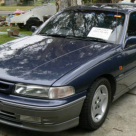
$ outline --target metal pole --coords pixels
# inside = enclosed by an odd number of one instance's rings
[[[34,0],[34,6],[36,6],[36,0]]]

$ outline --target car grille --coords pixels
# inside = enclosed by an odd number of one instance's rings
[[[19,123],[19,119],[18,121],[14,113],[3,111],[1,109],[0,114],[0,119],[2,119],[7,121],[16,122],[14,123]]]
[[[11,112],[5,111],[1,109],[0,110],[0,120],[11,122],[18,124],[21,124],[19,119],[18,115],[15,114]],[[4,81],[1,81],[0,79],[0,93],[11,94],[15,88],[15,84],[13,83],[8,82]]]
[[[0,81],[0,92],[9,94],[12,93],[13,89],[14,91],[15,86],[15,85],[16,84],[3,81]]]

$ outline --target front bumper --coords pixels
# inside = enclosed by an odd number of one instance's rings
[[[79,117],[83,104],[85,97],[85,92],[81,94],[76,94],[76,96],[72,96],[70,99],[70,102],[68,102],[64,104],[58,100],[60,104],[61,105],[55,106],[53,106],[53,105],[49,107],[48,106],[40,106],[28,105],[26,101],[24,103],[26,104],[21,104],[23,103],[21,99],[20,98],[21,103],[17,102],[9,101],[8,100],[5,96],[5,100],[3,96],[5,95],[1,94],[0,95],[0,123],[2,123],[13,126],[26,129],[38,131],[51,132],[55,132],[64,130],[77,126],[79,123]],[[41,122],[37,123],[35,122],[25,121],[21,121],[20,119],[20,115],[23,115],[32,117],[41,118]],[[51,104],[51,100],[48,100],[50,104]],[[74,100],[72,97],[77,98]],[[48,103],[46,99],[46,105]],[[39,99],[39,103],[41,102]]]

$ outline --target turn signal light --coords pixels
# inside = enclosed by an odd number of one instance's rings
[[[41,123],[41,118],[39,117],[34,117],[30,116],[20,115],[20,120],[23,121],[37,123]]]
[[[121,66],[119,66],[119,70],[122,70],[124,68]]]

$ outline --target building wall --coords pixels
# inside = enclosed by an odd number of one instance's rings
[[[112,0],[112,3],[116,3],[120,0]]]
[[[121,2],[130,2],[130,0],[124,0]]]
[[[112,3],[125,2],[130,2],[134,1],[132,2],[136,3],[136,0],[98,0],[100,3],[103,1],[103,3],[111,3],[112,1]]]
[[[16,1],[12,0],[5,0],[5,5],[11,5],[16,4]]]
[[[136,0],[124,0],[121,2],[132,2],[136,3]]]
[[[124,1],[120,0],[97,0],[98,3],[112,3],[125,2],[130,2],[132,0],[122,0]]]
[[[0,4],[4,3],[4,0],[0,0]]]

